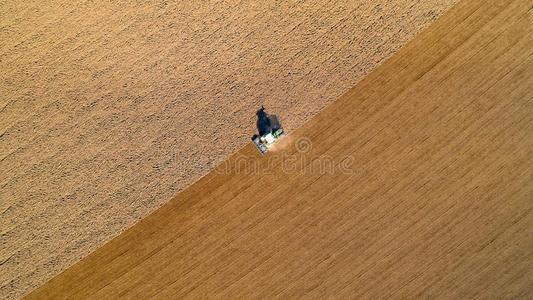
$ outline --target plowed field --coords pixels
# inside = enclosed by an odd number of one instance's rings
[[[315,298],[436,298],[532,298],[533,247],[533,56],[532,3],[526,0],[489,1],[469,0],[460,3],[347,93],[300,128],[291,132],[271,154],[262,157],[249,145],[152,214],[31,294],[29,298],[108,298],[123,297],[148,298],[219,297],[228,299],[247,298],[293,298],[303,296]]]

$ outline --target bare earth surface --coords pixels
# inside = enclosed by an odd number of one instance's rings
[[[279,114],[289,132],[298,127],[343,93],[454,4],[455,0],[380,1],[205,1],[200,5],[194,1],[152,1],[147,4],[141,1],[25,1],[7,0],[0,3],[0,193],[0,298],[21,296],[86,255],[163,204],[178,192],[202,176],[245,144],[254,130],[254,112],[260,103]]]
[[[391,297],[403,299],[504,299],[533,298],[533,4],[529,0],[463,1],[338,100],[284,139],[275,152],[262,158],[250,144],[152,214],[32,293],[29,298],[161,298],[292,299],[303,296],[325,300],[333,295],[341,299],[383,299]]]

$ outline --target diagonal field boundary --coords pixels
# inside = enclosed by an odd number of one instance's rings
[[[404,298],[445,296],[449,298],[510,298],[531,296],[533,233],[532,203],[533,195],[533,51],[532,4],[526,0],[491,1],[471,0],[461,2],[351,90],[302,127],[284,138],[274,151],[263,157],[248,145],[154,213],[30,294],[27,298],[198,298],[203,297],[238,298],[348,297],[359,298]]]

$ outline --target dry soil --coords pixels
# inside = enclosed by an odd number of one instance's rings
[[[279,115],[290,133],[343,93],[454,4],[455,0],[236,1],[29,1],[7,0],[0,4],[0,298],[21,296],[86,255],[157,208],[244,145],[254,130],[254,111],[261,104]]]
[[[31,298],[155,298],[292,299],[304,296],[308,298],[403,299],[531,299],[533,294],[533,4],[529,0],[467,0],[460,3],[346,94],[284,140],[281,149],[262,157],[249,145],[152,214],[31,294]]]

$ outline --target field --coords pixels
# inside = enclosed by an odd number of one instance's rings
[[[156,209],[247,144],[254,129],[254,112],[261,103],[280,116],[289,132],[299,127],[336,99],[454,4],[456,0],[402,1],[204,1],[200,4],[189,1],[112,2],[74,1],[23,1],[7,0],[0,3],[0,199],[0,298],[15,298],[32,290],[94,250]]]
[[[270,155],[261,158],[251,144],[246,146],[152,214],[30,294],[28,298],[153,298],[214,297],[229,298],[325,298],[332,295],[341,298],[530,298],[533,294],[533,152],[533,5],[527,0],[489,1],[462,1],[349,91],[298,129],[292,131]]]

